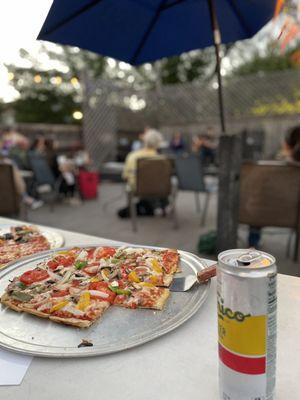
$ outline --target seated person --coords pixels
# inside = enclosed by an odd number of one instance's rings
[[[175,154],[181,154],[185,151],[186,147],[184,140],[181,133],[180,132],[176,132],[173,136],[170,142],[169,147],[171,151]]]
[[[11,160],[5,156],[0,155],[0,162],[11,165],[12,166],[13,174],[13,178],[17,194],[20,196],[22,203],[28,206],[33,210],[39,208],[44,204],[42,200],[39,200],[32,197],[28,194],[26,190],[26,186],[23,178],[19,170],[12,160]]]
[[[153,129],[148,129],[143,135],[142,139],[143,141],[143,146],[141,149],[130,152],[127,156],[125,162],[123,177],[127,182],[130,187],[130,189],[134,191],[136,186],[136,179],[137,163],[138,159],[145,158],[151,158],[159,155],[157,150],[160,146],[162,142],[162,136],[157,130]],[[141,199],[137,206],[137,211],[138,215],[154,215],[154,208],[152,202],[145,199]],[[129,217],[129,209],[130,208],[126,207],[118,211],[118,215],[122,218]]]
[[[299,126],[292,128],[286,135],[280,151],[277,157],[275,157],[279,160],[294,162],[299,162],[300,138],[300,126]]]
[[[207,166],[211,164],[215,163],[216,144],[213,139],[212,137],[207,134],[203,134],[202,136],[201,134],[193,138],[192,151],[198,155],[201,161],[202,165]]]
[[[158,154],[157,150],[160,146],[162,142],[162,135],[156,130],[152,129],[148,129],[143,136],[143,146],[141,149],[130,152],[127,156],[125,162],[123,177],[134,191],[136,183],[136,178],[137,160],[140,158],[149,158],[157,156]]]
[[[64,195],[66,199],[70,199],[74,198],[74,196],[76,188],[76,184],[75,169],[73,161],[69,158],[65,156],[62,155],[58,157],[58,162],[59,168],[62,178],[59,189],[60,193]]]

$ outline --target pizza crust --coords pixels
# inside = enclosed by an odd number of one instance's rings
[[[161,310],[163,309],[166,302],[169,297],[170,293],[171,292],[167,289],[166,288],[158,299],[157,298],[153,306],[151,307],[152,309]],[[147,307],[140,307],[143,308],[149,308]]]
[[[70,325],[76,327],[83,328],[87,328],[92,325],[93,321],[94,323],[95,321],[86,320],[82,320],[75,318],[65,318],[54,316],[50,316],[49,318],[50,320],[61,324]]]
[[[175,277],[171,274],[165,274],[163,277],[163,287],[169,287],[172,282],[174,278]],[[160,285],[156,285],[157,287]]]
[[[23,312],[27,313],[43,318],[48,318],[50,314],[44,313],[33,308],[26,307],[26,305],[22,305],[21,303],[20,308]]]
[[[1,303],[5,305],[11,309],[13,309],[15,311],[20,312],[24,311],[19,307],[20,306],[14,303],[14,302],[6,292],[5,295],[4,293],[0,299]]]

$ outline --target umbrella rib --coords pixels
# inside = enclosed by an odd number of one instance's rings
[[[159,17],[160,12],[163,10],[164,4],[166,1],[167,0],[162,0],[160,3],[160,4],[156,10],[154,15],[151,21],[140,42],[131,59],[130,60],[130,64],[135,64],[135,62],[140,52],[149,36],[156,22]]]
[[[228,0],[229,4],[230,3],[232,10],[236,16],[242,23],[247,32],[247,35],[252,36],[252,32],[251,31],[248,27],[246,19],[245,19],[236,6],[236,5],[233,0]]]
[[[175,0],[171,3],[167,4],[161,8],[163,8],[163,10],[165,10],[172,7],[177,5],[186,1],[187,0]]]
[[[43,35],[47,35],[52,33],[72,20],[81,14],[87,11],[92,8],[96,5],[102,1],[103,0],[93,0],[88,4],[82,7],[78,10],[61,21],[59,22],[51,28],[42,33]]]

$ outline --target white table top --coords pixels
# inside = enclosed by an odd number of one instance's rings
[[[111,355],[81,359],[56,359],[34,358],[32,363],[20,386],[0,387],[0,400],[94,400],[98,399],[105,400],[180,400],[218,400],[218,371],[216,300],[216,285],[213,279],[208,300],[191,319],[173,332],[146,344],[132,349]],[[278,337],[277,400],[299,400],[300,396],[300,278],[278,275],[279,312],[278,317]],[[110,243],[104,239],[66,231],[57,230],[65,236],[66,245],[80,244]],[[8,221],[0,217],[0,224]]]

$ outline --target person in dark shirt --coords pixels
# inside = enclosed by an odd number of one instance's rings
[[[48,164],[52,171],[53,175],[57,178],[61,175],[58,164],[57,159],[57,153],[55,149],[55,144],[54,140],[50,138],[46,138],[45,141],[45,156],[47,160]]]
[[[180,132],[176,132],[173,136],[170,142],[170,144],[169,146],[171,151],[176,154],[179,154],[185,151],[186,146],[181,133]]]

